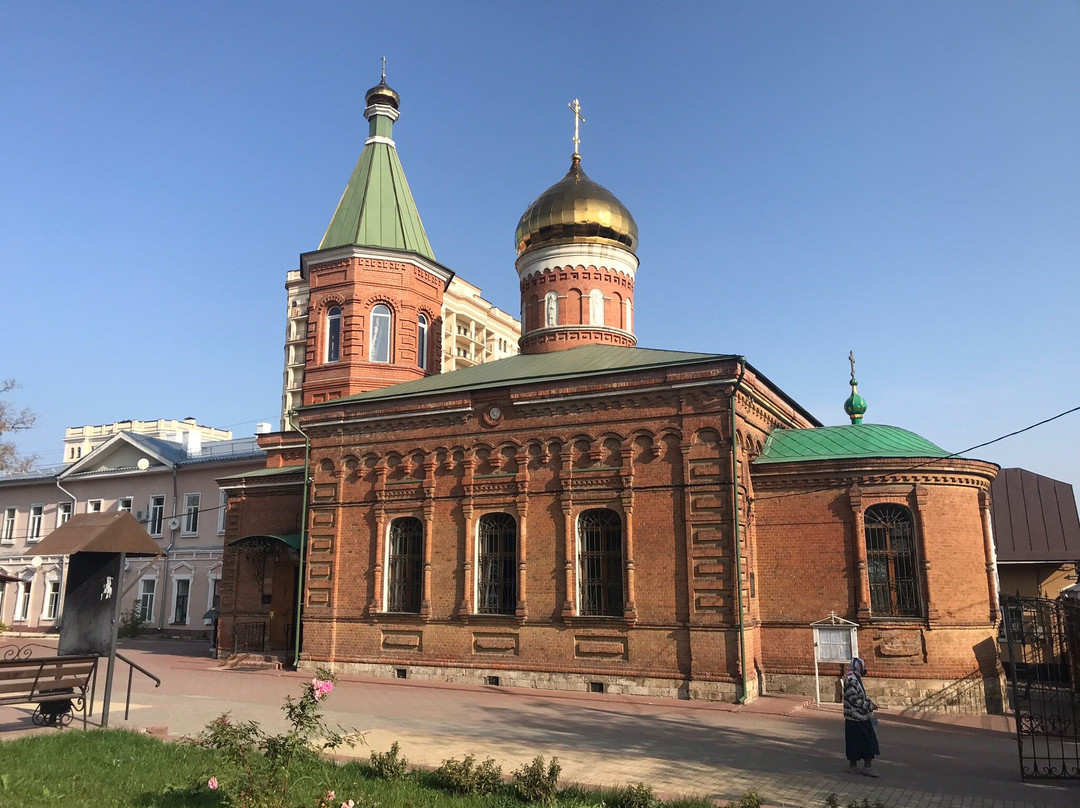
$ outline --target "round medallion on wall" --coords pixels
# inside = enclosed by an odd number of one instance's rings
[[[483,419],[488,426],[493,426],[499,423],[504,415],[498,406],[491,406],[484,411],[483,415]]]

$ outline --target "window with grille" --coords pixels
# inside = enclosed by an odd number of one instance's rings
[[[513,614],[516,609],[516,598],[517,535],[515,518],[503,512],[483,515],[479,521],[478,552],[478,584],[476,612],[483,614]]]
[[[580,598],[579,612],[583,615],[606,616],[622,616],[624,612],[623,588],[622,535],[621,519],[614,511],[603,509],[584,511],[578,518]]]
[[[420,612],[422,579],[423,537],[423,526],[420,520],[414,517],[394,519],[390,527],[387,568],[388,572],[387,611],[415,613]]]
[[[876,505],[867,509],[864,518],[867,553],[867,564],[871,601],[871,613],[876,616],[917,616],[921,614],[913,516],[907,508],[897,505]]]

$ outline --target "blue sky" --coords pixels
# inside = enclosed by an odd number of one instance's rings
[[[904,426],[955,452],[1080,405],[1078,298],[1080,286],[1080,3],[907,2],[579,3],[438,2],[349,3],[0,3],[0,260],[7,289],[7,343],[0,374],[22,384],[7,400],[37,410],[40,425],[16,438],[21,449],[58,463],[66,425],[184,416],[249,435],[258,421],[278,422],[287,270],[317,245],[364,143],[364,92],[378,81],[381,55],[403,103],[394,138],[437,259],[474,283],[499,307],[518,312],[513,236],[518,217],[538,194],[565,174],[572,148],[571,98],[581,98],[583,168],[630,207],[641,230],[635,328],[644,347],[740,354],[826,423],[843,423],[849,350],[854,350],[868,421]],[[1080,412],[979,451],[972,456],[1080,483]]]

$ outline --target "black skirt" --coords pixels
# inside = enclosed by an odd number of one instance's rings
[[[870,760],[879,755],[880,751],[878,741],[874,727],[871,721],[861,721],[845,719],[845,736],[846,756],[849,761],[854,762],[861,760]]]

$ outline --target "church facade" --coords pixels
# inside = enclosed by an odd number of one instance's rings
[[[748,700],[768,692],[814,693],[813,623],[833,613],[858,627],[858,652],[869,660],[871,695],[883,705],[966,711],[1001,709],[996,647],[997,599],[987,494],[997,466],[956,458],[903,428],[861,423],[866,407],[851,378],[850,425],[825,427],[742,356],[637,348],[634,328],[637,224],[618,198],[584,174],[575,144],[570,170],[523,213],[516,234],[522,318],[521,355],[446,373],[433,371],[419,324],[436,313],[450,273],[421,249],[380,232],[358,204],[338,211],[329,231],[345,233],[344,241],[301,256],[310,289],[302,402],[287,431],[261,437],[268,467],[220,481],[229,493],[219,655],[277,649],[301,666],[332,665],[338,672],[690,698]],[[399,98],[384,82],[368,92],[369,148],[394,149],[387,125],[396,120]],[[824,665],[823,698],[832,700],[837,665]],[[288,627],[271,642],[266,626],[271,614]]]

